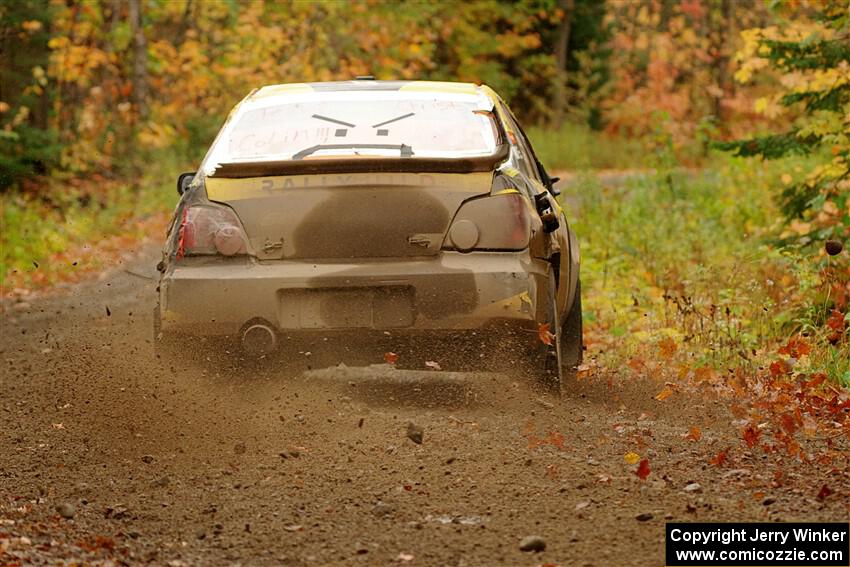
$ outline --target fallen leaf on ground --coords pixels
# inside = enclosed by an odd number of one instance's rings
[[[702,435],[700,427],[693,426],[689,429],[688,433],[684,435],[684,439],[695,441],[699,441]]]
[[[726,464],[728,458],[727,453],[728,449],[719,452],[716,456],[709,460],[709,464],[716,466],[722,466]]]
[[[641,480],[645,480],[649,475],[651,471],[649,464],[649,460],[645,458],[641,460],[635,473]]]
[[[665,387],[664,389],[655,396],[655,400],[662,401],[669,397],[669,396],[673,394],[673,390],[669,387]]]
[[[441,367],[439,363],[435,361],[425,361],[425,366],[432,369],[437,371],[441,370]]]
[[[565,436],[561,433],[553,431],[549,435],[547,439],[548,443],[555,447],[559,449],[566,449],[564,444],[565,440]]]
[[[399,355],[393,352],[387,352],[383,355],[386,363],[390,364],[394,364],[398,361]]]
[[[674,340],[669,337],[666,337],[659,342],[659,352],[662,357],[666,359],[670,359],[678,348]]]
[[[628,452],[624,455],[624,459],[627,464],[632,465],[636,464],[640,460],[640,456],[636,453],[632,452]]]
[[[758,443],[761,433],[759,429],[754,425],[750,424],[742,430],[742,436],[748,447],[751,448],[755,447]]]

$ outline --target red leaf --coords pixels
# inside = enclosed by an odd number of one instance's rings
[[[635,473],[641,480],[645,480],[649,475],[651,471],[649,464],[649,460],[645,458],[639,462],[639,464]]]
[[[797,421],[793,415],[785,413],[780,418],[780,422],[782,427],[789,435],[793,435],[797,429],[798,425]]]
[[[742,430],[742,435],[748,447],[751,448],[755,447],[758,443],[761,433],[759,429],[755,425],[750,424]]]
[[[828,337],[829,341],[834,344],[840,340],[845,330],[845,317],[843,313],[837,309],[832,311],[830,316],[827,321],[826,324],[832,331]]]
[[[539,324],[538,331],[538,335],[541,342],[548,346],[552,346],[554,343],[555,335],[550,332],[550,325],[547,323]]]
[[[789,373],[790,369],[789,365],[783,360],[779,360],[774,362],[770,364],[769,369],[771,376],[775,377],[779,377],[785,375]]]
[[[393,352],[385,352],[384,355],[384,359],[386,363],[390,364],[394,364],[398,361],[399,355]]]
[[[834,331],[843,331],[845,326],[844,321],[845,316],[841,311],[837,310],[832,310],[831,314],[826,323],[826,325]]]
[[[728,459],[727,454],[729,448],[720,452],[713,458],[709,460],[709,464],[720,467],[725,465]]]
[[[787,344],[778,350],[779,354],[790,356],[798,359],[804,355],[808,355],[811,351],[811,346],[802,339],[797,337],[794,337],[789,340]]]
[[[832,489],[830,489],[825,483],[821,488],[817,496],[818,501],[822,501],[829,496],[834,493]]]

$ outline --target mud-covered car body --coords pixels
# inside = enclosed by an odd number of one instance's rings
[[[489,87],[469,84],[359,80],[346,82],[276,85],[252,91],[232,112],[196,174],[183,174],[177,185],[181,194],[163,254],[155,330],[158,340],[186,335],[236,337],[257,353],[279,346],[276,338],[302,331],[361,331],[426,332],[440,330],[489,330],[519,333],[528,343],[539,343],[541,334],[566,341],[559,331],[577,303],[579,250],[548,177],[507,106]],[[577,353],[564,363],[573,368],[580,359],[580,335]]]

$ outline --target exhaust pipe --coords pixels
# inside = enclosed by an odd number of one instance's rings
[[[269,326],[263,323],[255,323],[246,327],[242,333],[241,340],[241,344],[245,353],[254,357],[259,357],[273,353],[277,349],[278,343],[278,339],[276,331]]]

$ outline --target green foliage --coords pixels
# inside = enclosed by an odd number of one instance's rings
[[[848,198],[850,191],[850,29],[846,0],[828,0],[816,5],[815,20],[820,22],[797,28],[793,25],[782,31],[769,28],[747,32],[748,41],[739,57],[744,61],[738,79],[748,81],[752,72],[765,66],[782,75],[785,91],[774,97],[780,106],[788,109],[800,107],[800,115],[793,126],[782,133],[716,144],[719,148],[743,156],[757,156],[767,159],[775,159],[794,154],[812,154],[820,157],[822,162],[804,179],[783,189],[779,197],[786,218],[812,221],[812,231],[802,235],[806,242],[817,242],[830,238],[846,239],[850,232],[850,210]],[[766,100],[762,107],[770,106]]]
[[[718,369],[744,368],[754,373],[775,353],[776,347],[798,333],[805,333],[820,354],[805,361],[811,372],[824,372],[840,383],[848,370],[848,353],[838,344],[830,344],[824,325],[833,307],[829,300],[811,302],[812,291],[820,287],[820,267],[805,261],[802,252],[770,245],[778,214],[771,190],[785,172],[811,167],[812,159],[789,158],[770,164],[715,155],[711,166],[700,172],[661,168],[657,173],[634,175],[588,174],[565,190],[563,197],[566,208],[575,210],[573,226],[580,238],[586,319],[614,344],[599,355],[602,366],[619,369],[633,357],[651,357],[647,348],[667,336],[686,346],[691,367],[708,365]]]
[[[67,256],[87,245],[111,236],[119,236],[132,243],[136,239],[146,236],[138,225],[139,220],[155,215],[160,215],[174,207],[177,197],[171,172],[187,169],[185,162],[178,161],[170,151],[148,156],[158,167],[150,170],[135,184],[132,179],[121,182],[101,182],[105,189],[94,195],[84,187],[76,188],[64,184],[51,187],[50,198],[19,192],[0,193],[0,282],[4,282],[9,275],[26,275],[15,280],[24,284],[37,276],[52,282],[60,281],[79,268],[72,264],[80,258]],[[109,262],[106,258],[94,258],[93,261]]]
[[[24,124],[10,131],[0,130],[0,190],[12,184],[16,179],[45,174],[58,164],[61,147],[58,141],[56,132]]]
[[[52,7],[45,0],[22,0],[0,4],[0,192],[16,179],[42,174],[58,165],[60,148],[57,131],[48,128],[49,108],[53,97],[45,89],[47,83],[46,74],[50,23],[53,13]]]
[[[567,122],[558,130],[536,127],[528,128],[527,132],[538,158],[549,171],[568,170],[578,171],[588,169],[645,169],[654,165],[654,157],[644,141],[608,135],[592,130],[589,126]]]

